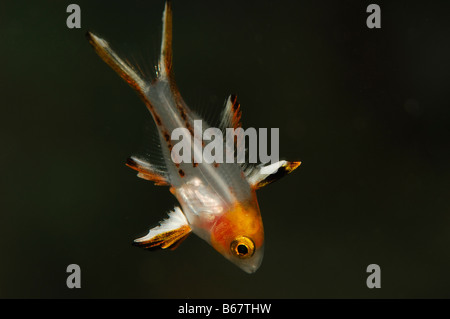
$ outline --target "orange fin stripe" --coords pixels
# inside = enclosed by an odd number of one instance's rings
[[[148,240],[140,242],[134,242],[134,245],[141,247],[145,249],[154,249],[159,248],[164,249],[168,248],[172,250],[176,249],[181,243],[190,234],[191,230],[189,226],[182,226],[180,228],[162,233],[155,236]]]
[[[163,77],[167,76],[171,80],[173,79],[172,62],[173,57],[172,48],[172,6],[170,0],[166,2],[165,9],[163,17],[163,30],[161,48],[161,55],[159,63],[159,69],[160,73],[159,75]]]
[[[241,120],[242,114],[240,104],[237,99],[236,95],[232,94],[228,98],[226,102],[225,107],[222,112],[220,122],[220,126],[224,132],[226,128],[232,128],[236,129],[241,127]],[[237,137],[235,138],[241,138],[241,136]]]
[[[93,47],[95,51],[103,61],[107,63],[112,69],[134,89],[139,95],[144,102],[151,107],[150,100],[149,102],[144,91],[147,86],[147,82],[142,75],[133,68],[130,64],[123,60],[113,51],[108,42],[90,32],[89,31],[86,35],[90,43]]]
[[[129,167],[139,172],[137,176],[141,178],[147,180],[152,181],[156,184],[154,185],[163,186],[169,186],[169,184],[166,178],[161,172],[157,172],[156,170],[152,170],[150,166],[145,167],[132,158],[128,158],[126,164]]]
[[[237,99],[236,95],[231,95],[231,107],[230,111],[232,112],[232,124],[233,128],[236,128],[241,127],[241,122],[240,124],[242,113],[240,109],[240,104],[237,100]]]

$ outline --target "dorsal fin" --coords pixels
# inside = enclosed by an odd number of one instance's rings
[[[240,104],[237,100],[237,96],[233,94],[228,97],[224,110],[222,112],[220,126],[224,131],[226,127],[227,128],[236,128],[241,127],[241,122],[240,122],[242,114],[241,115]]]
[[[143,160],[133,156],[127,159],[126,165],[134,170],[138,171],[137,176],[141,178],[146,180],[153,181],[155,185],[162,186],[168,186],[169,184],[168,178],[166,172],[158,168]]]
[[[171,79],[173,78],[172,63],[173,54],[172,53],[172,9],[171,0],[167,0],[165,5],[165,9],[163,15],[163,28],[162,35],[161,50],[159,64],[159,70],[158,77]]]

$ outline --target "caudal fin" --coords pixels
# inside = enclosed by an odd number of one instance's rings
[[[108,42],[91,32],[87,32],[86,36],[100,58],[105,62],[137,92],[150,109],[151,108],[150,101],[148,100],[146,92],[150,85],[150,81],[140,72],[127,61],[122,59],[110,46]],[[168,0],[165,5],[165,9],[163,15],[163,27],[160,58],[158,68],[158,78],[173,82],[172,59],[172,8],[171,1]]]
[[[161,48],[158,77],[163,78],[172,79],[173,76],[172,63],[173,56],[172,51],[172,5],[170,0],[166,1],[166,2],[162,20],[163,26]]]
[[[102,60],[106,63],[123,79],[136,91],[146,104],[150,103],[147,98],[145,92],[150,82],[138,71],[129,63],[118,56],[110,46],[107,41],[99,37],[91,32],[87,32],[86,36],[96,52]]]

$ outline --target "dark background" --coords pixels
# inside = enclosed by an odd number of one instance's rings
[[[228,94],[237,93],[242,106],[244,127],[280,127],[280,157],[304,162],[295,173],[257,192],[265,226],[266,244],[264,263],[255,274],[247,275],[193,234],[175,251],[150,252],[131,246],[132,239],[142,235],[177,203],[167,189],[138,178],[123,162],[147,143],[150,115],[135,93],[97,57],[84,36],[88,29],[98,33],[114,46],[151,69],[158,59],[163,0],[133,1],[75,1],[81,8],[81,29],[66,28],[66,6],[74,1],[1,1],[0,6],[0,297],[5,298],[432,298],[450,298],[450,249],[449,89],[450,26],[446,1],[376,1],[381,7],[382,29],[367,29],[367,1],[174,1],[174,64],[177,83],[184,98],[193,109],[219,113]],[[81,266],[82,289],[66,288],[66,266],[73,263]],[[373,262],[381,266],[381,289],[366,288],[366,267]]]

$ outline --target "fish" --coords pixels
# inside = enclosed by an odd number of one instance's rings
[[[295,170],[302,162],[281,160],[274,163],[213,163],[193,161],[189,163],[174,161],[171,154],[174,144],[171,133],[177,128],[184,128],[188,139],[194,139],[194,121],[201,120],[203,133],[210,126],[195,112],[190,109],[181,96],[174,78],[172,43],[172,2],[168,0],[165,4],[162,21],[163,25],[160,57],[156,70],[156,78],[150,79],[139,68],[119,56],[112,48],[107,41],[91,32],[87,32],[86,36],[97,54],[124,80],[136,91],[153,118],[158,132],[161,156],[164,160],[163,164],[156,164],[143,157],[133,156],[127,159],[126,165],[137,172],[138,177],[150,181],[159,186],[167,186],[179,203],[157,226],[150,228],[147,235],[134,240],[133,244],[146,249],[176,249],[192,232],[203,239],[227,259],[249,274],[254,273],[261,265],[264,254],[264,227],[255,191],[270,184]],[[241,128],[241,109],[236,95],[230,95],[221,114],[220,124],[223,131],[227,128]],[[206,146],[203,144],[193,143],[192,148],[194,152]]]

